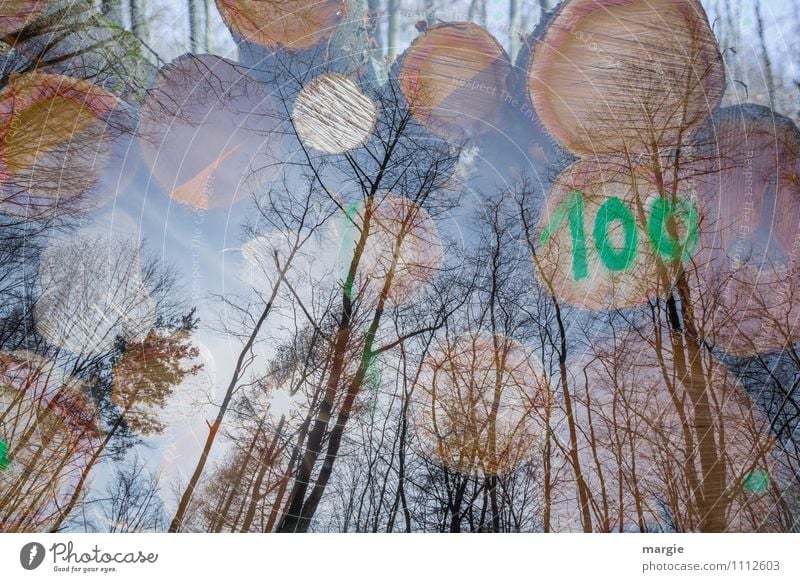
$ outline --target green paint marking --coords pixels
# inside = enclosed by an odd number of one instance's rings
[[[5,441],[0,441],[0,471],[5,469],[10,465],[10,460],[7,455],[8,451],[8,443]]]
[[[372,351],[367,357],[366,362],[365,381],[368,387],[372,392],[377,393],[381,384],[382,376],[382,371],[378,359],[378,354]]]
[[[358,230],[356,221],[357,213],[360,203],[355,201],[344,210],[346,221],[344,228],[343,239],[340,248],[347,249],[354,249],[356,244],[355,234]],[[353,300],[353,287],[354,281],[347,280],[347,274],[345,274],[344,291],[349,299]]]
[[[370,393],[370,418],[374,421],[377,409],[379,391],[382,380],[382,371],[377,352],[370,352],[366,359],[364,382]]]
[[[618,197],[611,197],[601,206],[596,217],[593,232],[596,247],[603,263],[610,271],[620,271],[626,269],[632,265],[635,259],[638,248],[638,233],[631,210]],[[623,246],[619,249],[615,249],[608,237],[609,226],[614,222],[621,222],[624,238]]]
[[[652,205],[647,222],[648,240],[658,254],[667,259],[685,261],[692,257],[699,245],[698,225],[699,221],[696,207],[690,200],[682,199],[674,203],[666,197],[659,197]],[[611,271],[623,271],[634,264],[639,248],[639,232],[631,208],[618,197],[611,197],[605,201],[597,213],[592,233],[596,249],[603,264]],[[540,241],[544,246],[564,223],[568,221],[572,243],[573,276],[576,282],[589,276],[584,219],[584,194],[572,189],[557,207],[545,229],[541,232]],[[622,246],[617,248],[609,238],[609,228],[613,222],[620,222],[623,232]],[[684,238],[673,234],[677,221],[685,226]]]
[[[770,485],[770,481],[768,473],[766,471],[756,470],[748,473],[745,477],[743,485],[744,490],[751,493],[761,492],[767,490]]]
[[[573,272],[574,279],[578,281],[588,277],[588,264],[585,235],[584,220],[584,206],[583,193],[573,189],[564,199],[556,210],[547,226],[543,231],[540,238],[542,244],[547,243],[553,233],[561,227],[565,220],[569,220],[570,233],[572,238]]]
[[[698,213],[693,203],[685,199],[681,199],[675,205],[667,197],[660,197],[653,203],[647,225],[649,240],[655,250],[666,259],[672,261],[679,260],[683,262],[691,258],[698,246]],[[669,233],[670,223],[674,224],[675,220],[684,223],[686,234],[683,242]]]
[[[355,225],[355,217],[357,216],[357,212],[361,202],[354,202],[345,209],[345,215],[349,220],[351,224]]]

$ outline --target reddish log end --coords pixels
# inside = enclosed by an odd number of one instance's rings
[[[291,51],[309,48],[330,39],[337,25],[345,19],[349,12],[347,0],[236,0],[216,0],[221,14],[228,26],[247,41],[271,48],[284,48]]]
[[[752,355],[761,351],[779,349],[800,338],[800,295],[800,163],[800,131],[792,121],[762,106],[746,104],[721,109],[698,138],[692,170],[702,211],[701,248],[696,258],[693,282],[697,295],[696,312],[703,335],[713,343],[736,355]]]
[[[117,98],[89,82],[65,76],[34,72],[21,75],[13,75],[0,96],[0,207],[9,214],[31,216],[56,205],[64,206],[65,201],[76,199],[90,189],[104,169],[110,153],[112,134],[119,133],[108,124],[119,103]]]
[[[163,68],[141,112],[140,142],[143,155],[158,183],[177,201],[195,208],[227,207],[250,194],[274,174],[276,167],[274,153],[278,150],[280,141],[275,132],[279,122],[268,91],[236,64],[216,56],[187,54],[180,57]]]
[[[29,24],[39,16],[47,0],[3,0],[0,3],[0,38],[1,38],[19,31]]]
[[[542,38],[536,41],[528,73],[528,91],[538,113],[546,127],[561,144],[579,155],[647,153],[684,146],[718,106],[725,87],[724,67],[720,52],[704,11],[698,0],[569,0],[560,6]]]
[[[503,97],[511,67],[508,57],[501,45],[484,28],[472,23],[444,23],[428,27],[426,32],[417,38],[401,57],[399,77],[401,90],[416,118],[433,132],[446,139],[459,140],[484,133],[496,126],[502,114]]]
[[[667,256],[659,252],[651,239],[651,221],[654,213],[659,216],[659,189],[649,167],[632,165],[616,158],[607,158],[600,161],[578,160],[557,177],[550,191],[541,217],[536,241],[541,245],[534,260],[537,272],[546,287],[566,302],[589,309],[600,310],[633,307],[655,297],[664,295],[671,287],[682,266],[682,259],[690,253],[684,251],[696,237],[688,236],[685,223],[681,222],[673,255]],[[677,199],[689,200],[688,184],[681,184]],[[665,239],[662,251],[669,245]]]

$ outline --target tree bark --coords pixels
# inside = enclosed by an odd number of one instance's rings
[[[387,49],[389,57],[393,58],[397,56],[398,40],[399,8],[400,0],[388,0],[387,41]]]
[[[254,485],[251,500],[248,509],[241,527],[241,532],[248,532],[252,524],[259,501],[265,496],[260,493],[263,482],[267,472],[271,467],[274,461],[274,455],[276,446],[281,436],[286,416],[282,416],[268,449],[261,460],[261,467]]]
[[[761,46],[762,58],[764,65],[764,73],[769,99],[768,107],[772,108],[776,106],[776,94],[775,81],[772,64],[766,40],[763,20],[761,12],[761,0],[757,0],[755,4],[755,11],[758,34]]]
[[[205,36],[206,27],[203,21],[203,14],[206,10],[205,4],[207,0],[187,0],[189,27],[189,42],[190,52],[195,53],[205,52],[207,44]]]
[[[129,8],[131,23],[131,31],[137,38],[146,43],[148,42],[148,34],[145,3],[145,0],[129,0]]]
[[[519,0],[509,0],[509,55],[512,63],[514,62],[519,51],[521,27],[521,13],[519,4]]]
[[[101,3],[100,13],[119,26],[123,26],[122,17],[122,0],[102,0]]]

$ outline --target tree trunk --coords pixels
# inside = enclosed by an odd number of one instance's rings
[[[390,58],[394,58],[397,54],[398,42],[399,7],[400,1],[401,0],[388,0],[387,43],[387,51]]]
[[[726,514],[729,501],[726,496],[726,463],[717,441],[719,430],[712,413],[709,392],[712,387],[708,385],[701,357],[702,348],[697,339],[697,331],[693,320],[684,312],[684,332],[673,331],[672,336],[683,341],[674,341],[674,356],[682,382],[690,398],[693,409],[693,426],[699,452],[702,476],[699,499],[700,521],[700,532],[724,532],[727,528]],[[681,275],[676,285],[683,305],[687,305],[691,301],[685,275]]]
[[[761,11],[761,0],[757,0],[755,4],[755,11],[758,34],[761,46],[762,56],[764,67],[764,73],[769,99],[768,106],[771,108],[776,107],[776,98],[775,77],[774,79],[772,64],[765,36],[764,26]]]
[[[267,472],[272,466],[274,459],[274,452],[279,439],[280,439],[285,421],[285,415],[282,415],[277,428],[268,449],[261,460],[261,466],[253,488],[251,500],[241,528],[241,532],[248,532],[252,524],[259,501],[265,496],[260,493],[263,482]]]
[[[370,232],[370,225],[372,218],[372,196],[367,201],[363,224],[360,230],[360,236],[355,248],[342,294],[342,310],[333,351],[333,362],[318,415],[314,422],[290,497],[291,501],[287,512],[277,531],[283,533],[307,530],[308,525],[307,520],[302,517],[304,502],[314,467],[321,452],[323,439],[332,415],[335,396],[340,387],[340,383],[345,363],[345,358],[350,339],[353,310],[351,295],[357,272]]]
[[[212,42],[213,32],[210,3],[213,0],[203,0],[203,20],[205,25],[204,28],[204,50],[212,54],[213,50]]]
[[[250,456],[256,449],[257,440],[262,433],[264,419],[262,419],[259,424],[250,443],[248,450],[249,452],[238,473],[230,489],[230,492],[215,519],[212,523],[211,531],[215,533],[220,532],[225,523],[225,520],[232,504],[246,473],[247,468]]]
[[[543,477],[543,490],[544,500],[543,523],[543,529],[544,533],[550,533],[552,529],[551,522],[552,506],[552,431],[550,426],[551,418],[551,405],[548,400],[545,418],[545,439],[543,455],[543,462],[544,466]]]
[[[382,54],[382,48],[383,44],[381,40],[380,30],[381,12],[381,0],[367,0],[368,15],[370,43],[372,49],[379,54]]]
[[[519,4],[519,0],[509,0],[509,55],[512,63],[513,61],[514,63],[519,50],[521,29],[521,13]]]
[[[148,40],[147,33],[148,35],[145,4],[145,0],[129,0],[129,7],[131,23],[131,31],[137,38],[146,43]]]
[[[560,342],[559,357],[560,376],[570,443],[569,454],[576,481],[578,493],[578,500],[580,507],[582,525],[584,532],[588,533],[592,531],[592,521],[590,511],[589,491],[582,472],[578,449],[576,422],[573,410],[572,399],[567,381],[568,373],[566,362],[567,351],[566,334],[558,298],[554,295],[552,299],[555,310]]]
[[[203,13],[206,9],[201,3],[205,5],[206,0],[187,0],[188,4],[189,36],[189,42],[190,52],[197,54],[204,51],[206,46],[205,37],[206,28],[203,22]]]
[[[122,0],[102,0],[101,2],[100,13],[114,23],[120,26],[123,26],[122,17]]]

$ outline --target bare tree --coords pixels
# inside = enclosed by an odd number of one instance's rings
[[[319,193],[312,182],[302,196],[292,197],[287,190],[269,192],[258,206],[264,219],[276,229],[282,239],[280,247],[273,246],[260,249],[261,267],[277,273],[266,291],[257,290],[258,301],[254,312],[237,307],[229,302],[231,306],[241,311],[252,327],[241,336],[243,344],[236,361],[235,367],[214,422],[208,424],[209,432],[199,460],[182,496],[178,508],[170,526],[170,531],[179,531],[193,494],[199,483],[209,455],[235,393],[245,378],[254,359],[253,350],[263,327],[286,280],[286,276],[297,256],[309,242],[317,230],[330,216],[330,211],[318,205],[315,211],[314,204]]]
[[[100,504],[100,512],[108,526],[108,533],[161,532],[166,525],[166,518],[159,495],[159,476],[149,471],[138,457],[134,456],[131,461],[115,470],[114,479],[105,488],[105,497]]]

